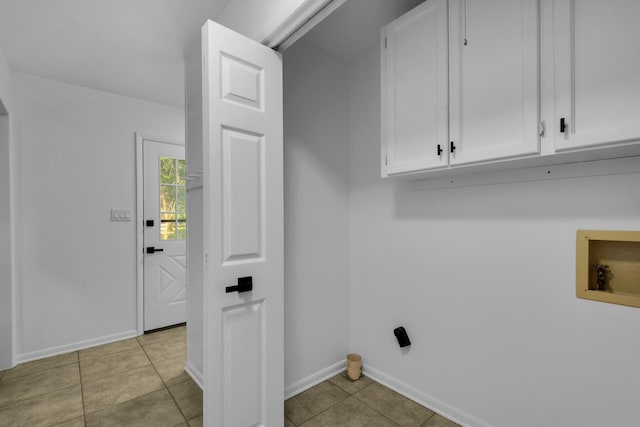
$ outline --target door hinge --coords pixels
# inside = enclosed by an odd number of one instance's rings
[[[388,162],[387,155],[385,155],[385,165],[388,165]]]
[[[538,133],[541,137],[545,135],[545,130],[546,130],[545,126],[545,122],[543,121],[542,121],[538,123]]]
[[[385,49],[386,49],[388,45],[387,42],[387,37],[385,37],[384,42]]]

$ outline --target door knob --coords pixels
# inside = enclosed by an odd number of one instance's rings
[[[252,291],[253,287],[252,282],[252,275],[247,277],[242,277],[237,279],[237,285],[233,286],[227,286],[225,289],[226,293],[236,292],[241,293],[245,292]]]
[[[161,248],[156,248],[152,246],[146,248],[146,253],[148,254],[152,254],[156,252],[162,252],[165,250]]]

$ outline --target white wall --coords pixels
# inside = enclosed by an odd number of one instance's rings
[[[640,407],[636,401],[640,373],[637,368],[640,351],[637,329],[640,322],[640,309],[582,300],[575,298],[575,234],[577,229],[640,229],[640,174],[486,186],[451,190],[411,192],[400,182],[379,179],[379,62],[377,49],[352,62],[349,67],[350,197],[350,288],[351,350],[362,353],[365,370],[436,409],[470,425],[513,426],[569,426],[636,425],[640,416]],[[405,326],[413,343],[408,351],[400,351],[392,331],[399,325]]]
[[[184,110],[18,73],[13,74],[14,120],[19,163],[17,167],[18,237],[19,241],[17,270],[18,358],[24,360],[136,334],[136,283],[135,222],[110,222],[110,208],[130,208],[135,219],[135,132],[182,139],[184,135]]]
[[[284,125],[285,275],[285,387],[288,394],[319,379],[324,369],[344,360],[348,346],[348,175],[347,70],[345,64],[319,48],[301,42],[286,51],[284,58]]]
[[[13,287],[13,247],[12,212],[13,208],[11,191],[12,183],[12,172],[11,159],[13,155],[10,133],[10,123],[9,112],[11,112],[11,73],[3,50],[0,45],[0,370],[8,369],[13,366],[14,342],[13,343],[14,315],[12,304],[14,292]]]

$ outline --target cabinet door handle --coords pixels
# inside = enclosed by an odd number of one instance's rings
[[[560,132],[562,133],[566,133],[568,125],[567,127],[567,125],[564,117],[563,116],[560,120]]]
[[[450,152],[453,153],[455,152],[456,148],[455,143],[454,145],[454,141],[451,141],[450,144]]]
[[[439,156],[441,155],[443,151],[440,144],[438,144],[437,147],[437,155]]]

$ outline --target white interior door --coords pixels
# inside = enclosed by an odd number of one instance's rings
[[[185,178],[186,170],[184,146],[143,140],[144,197],[144,327],[146,331],[186,322],[186,193]]]
[[[284,425],[283,402],[284,395],[283,254],[283,164],[282,63],[279,53],[209,20],[203,28],[203,148],[204,238],[205,260],[204,283],[205,313],[204,416],[205,426],[257,426],[280,427]]]

